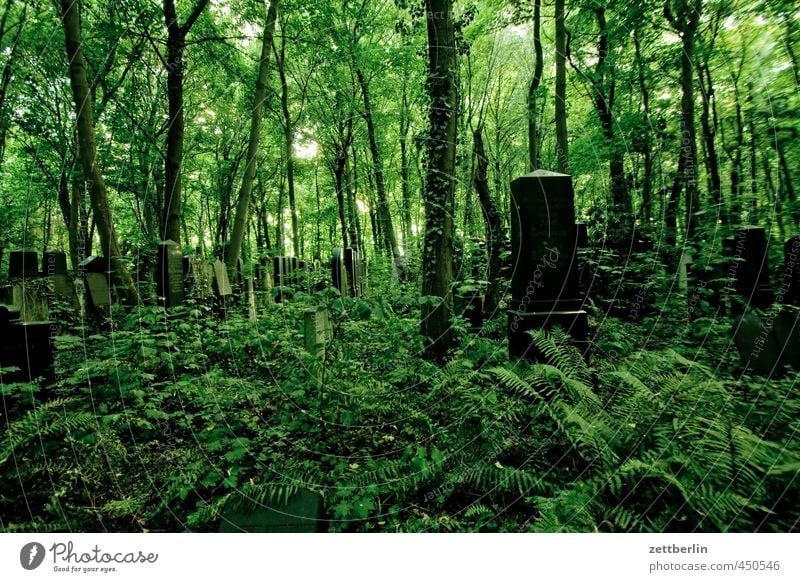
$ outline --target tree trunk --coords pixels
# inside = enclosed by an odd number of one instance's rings
[[[483,310],[491,317],[497,310],[502,294],[501,283],[499,275],[502,266],[501,253],[506,245],[506,236],[497,207],[489,192],[488,179],[488,162],[482,137],[482,129],[480,125],[473,133],[473,150],[477,162],[474,181],[476,191],[482,208],[482,212],[485,224],[485,236],[489,251],[487,277],[488,285],[483,304]]]
[[[700,82],[702,102],[701,123],[706,154],[706,165],[709,181],[709,187],[711,199],[716,206],[717,213],[723,225],[729,222],[722,198],[722,193],[718,154],[716,148],[716,125],[712,119],[712,110],[714,99],[714,90],[709,68],[707,62],[699,66],[698,77]],[[741,138],[741,125],[739,124],[737,134],[736,154],[737,160],[733,163],[731,171],[731,195],[733,200],[738,197],[738,185]],[[737,97],[737,112],[739,107]]]
[[[407,85],[405,77],[403,83],[400,122],[400,142],[401,164],[402,199],[403,207],[403,234],[404,244],[407,253],[410,247],[411,233],[411,202],[409,178],[407,143],[407,139],[410,126],[410,111],[407,96]]]
[[[452,310],[453,244],[453,217],[449,212],[454,194],[454,179],[457,133],[457,117],[455,108],[458,103],[454,29],[451,0],[426,0],[429,67],[427,85],[430,100],[429,111],[429,132],[425,196],[426,221],[424,246],[422,295],[441,298],[436,304],[427,303],[422,307],[421,332],[425,340],[425,356],[432,358],[442,358],[450,347],[453,339],[450,321]]]
[[[687,240],[693,240],[698,226],[694,214],[698,210],[697,189],[697,155],[694,100],[694,75],[693,62],[695,35],[700,18],[702,0],[691,4],[689,0],[680,0],[677,17],[673,15],[669,3],[665,4],[665,17],[680,34],[682,42],[681,67],[681,142],[678,169],[673,182],[671,203],[678,202],[674,198],[676,192],[684,191],[685,199],[685,223]],[[668,234],[669,239],[675,244],[676,236]]]
[[[259,145],[263,103],[266,97],[267,81],[267,76],[269,68],[269,53],[271,48],[279,3],[279,0],[271,0],[263,33],[261,57],[251,118],[250,134],[245,168],[234,222],[231,237],[226,249],[225,261],[227,269],[231,272],[235,270],[240,256],[245,227],[250,215],[250,202],[256,169],[256,161]],[[290,204],[293,196],[290,183]],[[292,152],[286,152],[289,157]]]
[[[527,104],[529,164],[532,171],[540,168],[539,137],[537,123],[537,93],[541,82],[543,71],[543,52],[541,38],[541,0],[535,0],[534,6],[533,27],[535,60],[533,77],[529,86]]]
[[[181,183],[181,170],[183,153],[184,127],[183,95],[184,63],[183,59],[187,34],[202,11],[210,0],[198,0],[192,13],[183,26],[178,23],[174,0],[163,0],[163,11],[168,34],[167,43],[167,91],[169,123],[167,133],[165,168],[166,191],[162,225],[162,237],[180,243],[182,198]]]
[[[364,117],[367,125],[369,145],[373,162],[377,199],[377,211],[388,252],[392,254],[396,273],[402,269],[402,258],[391,216],[385,186],[381,156],[377,141],[369,95],[369,86],[360,68],[356,66],[355,71],[361,89],[364,105]]]
[[[568,150],[567,118],[566,107],[566,43],[567,39],[565,21],[565,0],[555,0],[555,66],[556,70],[555,89],[556,156],[558,172],[567,174],[570,172]]]
[[[651,135],[650,123],[649,90],[646,83],[645,66],[641,51],[640,42],[637,29],[633,35],[639,86],[642,97],[642,115],[644,131],[642,133],[643,162],[642,199],[642,219],[645,224],[649,225],[652,215],[652,186],[653,164],[650,135]]]
[[[94,216],[105,256],[109,258],[115,277],[119,284],[118,293],[127,304],[136,305],[140,302],[136,287],[122,259],[106,191],[104,179],[97,164],[93,115],[81,41],[79,3],[74,0],[61,0],[62,19],[65,36],[66,53],[69,64],[70,83],[76,108],[76,120],[79,149],[79,156],[84,174],[90,186],[90,196]]]

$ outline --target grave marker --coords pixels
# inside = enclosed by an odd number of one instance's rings
[[[731,268],[734,272],[735,288],[737,292],[749,305],[761,309],[769,307],[773,301],[773,293],[769,283],[769,266],[767,252],[767,239],[765,229],[761,227],[748,226],[737,229],[735,239],[735,245],[734,263]],[[741,308],[737,306],[734,308],[741,312]]]
[[[348,277],[344,259],[344,252],[342,248],[334,248],[332,252],[331,264],[332,278],[332,283],[339,291],[343,296],[348,294]]]
[[[588,314],[581,308],[583,302],[579,293],[576,254],[577,242],[572,181],[570,176],[542,170],[538,170],[514,180],[511,184],[512,301],[508,314],[509,349],[511,357],[535,357],[527,331],[558,326],[572,336],[573,340],[584,353],[588,347]]]
[[[22,278],[32,278],[39,277],[38,264],[38,255],[36,251],[18,250],[9,252],[9,266],[8,275],[9,279]]]
[[[103,257],[89,256],[79,264],[79,272],[83,272],[88,302],[90,307],[105,309],[112,304],[110,281],[110,267],[109,260]]]
[[[184,301],[184,261],[180,246],[175,241],[166,240],[158,245],[156,268],[156,280],[158,297],[163,300],[164,307],[174,307],[182,305]]]

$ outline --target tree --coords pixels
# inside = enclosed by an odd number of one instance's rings
[[[685,196],[685,220],[686,236],[690,241],[695,234],[697,225],[693,215],[698,209],[697,188],[697,155],[694,95],[694,56],[695,36],[700,20],[702,8],[702,0],[667,0],[664,6],[664,14],[666,19],[680,35],[682,52],[680,82],[682,94],[680,116],[680,146],[678,167],[672,185],[665,215],[667,231],[666,240],[669,246],[675,246],[677,242],[677,224],[676,219],[678,202],[682,189]]]
[[[115,276],[121,285],[118,291],[128,304],[134,305],[139,303],[139,296],[135,285],[122,259],[103,177],[96,160],[96,143],[90,91],[85,69],[83,50],[81,44],[80,13],[80,4],[75,0],[61,0],[61,14],[65,36],[66,53],[69,64],[70,81],[76,110],[76,125],[79,147],[79,157],[86,181],[89,185],[90,198],[103,250],[110,262]]]
[[[168,35],[167,42],[167,56],[164,62],[167,70],[167,89],[169,124],[167,133],[165,167],[166,190],[162,222],[162,237],[180,243],[181,239],[181,221],[182,201],[181,180],[184,134],[185,130],[183,89],[184,81],[184,57],[187,36],[194,24],[208,4],[210,0],[198,0],[189,16],[183,25],[179,23],[174,0],[163,0],[163,12]]]
[[[423,255],[423,272],[422,295],[440,298],[436,303],[425,303],[421,316],[421,331],[426,341],[425,353],[428,357],[442,358],[453,340],[450,319],[452,310],[453,246],[453,217],[450,211],[453,202],[457,125],[456,107],[458,96],[454,26],[451,0],[425,0],[428,42],[428,63],[429,129],[425,191],[426,222]]]
[[[568,145],[567,122],[566,68],[567,39],[565,5],[564,0],[555,0],[555,67],[556,71],[555,90],[556,153],[557,168],[560,173],[570,173]]]
[[[269,68],[269,57],[273,42],[273,38],[279,5],[279,0],[271,0],[263,32],[260,62],[253,107],[251,117],[250,135],[245,166],[233,228],[229,243],[226,248],[225,262],[228,270],[235,270],[238,261],[240,256],[245,227],[250,215],[250,202],[256,171],[256,160],[258,152],[261,129],[262,110],[267,90],[267,76]],[[294,250],[298,252],[298,245]]]

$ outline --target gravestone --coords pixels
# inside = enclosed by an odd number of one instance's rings
[[[734,263],[731,267],[734,273],[734,286],[736,291],[748,305],[761,309],[769,307],[773,301],[773,293],[769,281],[769,266],[767,252],[767,239],[765,229],[761,227],[749,226],[736,229]],[[741,307],[734,301],[734,308],[737,313],[741,313]]]
[[[538,170],[511,181],[512,300],[508,314],[509,351],[512,358],[522,357],[535,358],[527,331],[558,326],[571,335],[582,353],[588,352],[588,314],[583,310],[578,283],[578,271],[576,259],[576,237],[573,187],[570,175]]]
[[[255,323],[257,319],[254,282],[252,277],[247,277],[245,280],[245,284],[248,308],[248,317],[250,322]]]
[[[323,500],[320,495],[306,489],[300,489],[286,500],[261,505],[251,510],[243,509],[231,503],[224,511],[219,529],[221,533],[247,532],[252,533],[315,533],[325,531],[326,527]]]
[[[358,250],[348,247],[344,251],[345,267],[348,275],[349,289],[350,295],[354,297],[360,297],[363,291],[362,286],[363,277],[365,274],[365,267]]]
[[[9,279],[24,278],[34,278],[39,277],[38,264],[38,255],[36,251],[18,250],[9,252],[9,266],[8,275]]]
[[[221,260],[217,259],[212,266],[213,280],[213,287],[214,293],[218,299],[227,300],[233,293],[225,264]]]
[[[296,257],[284,256],[277,256],[273,258],[273,271],[275,287],[278,289],[275,298],[276,303],[290,298],[288,291],[284,288],[294,286],[297,282],[299,261]]]
[[[105,309],[112,304],[110,280],[110,264],[108,259],[103,257],[89,256],[79,264],[79,272],[84,273],[84,280],[88,302],[90,307]]]
[[[782,297],[782,303],[798,306],[800,306],[800,234],[787,240],[784,246],[784,257],[783,272],[781,275]]]
[[[343,296],[348,294],[348,277],[344,259],[344,252],[342,248],[334,248],[332,253],[331,264],[331,269],[332,283],[339,291]]]
[[[43,276],[50,278],[53,284],[54,297],[67,302],[74,308],[78,308],[77,296],[73,282],[69,276],[67,266],[67,257],[65,252],[57,251],[48,251],[43,254],[42,263],[42,272]]]
[[[483,324],[483,290],[474,280],[465,283],[458,287],[454,293],[455,313],[463,317],[467,320],[470,331],[477,332],[480,330]]]
[[[306,351],[318,358],[323,359],[325,348],[332,336],[332,330],[328,312],[323,308],[312,308],[305,309],[304,316],[304,343]]]
[[[158,245],[156,267],[156,282],[158,298],[163,301],[164,308],[174,307],[182,305],[184,301],[184,282],[185,278],[183,257],[180,246],[175,241],[167,240]]]
[[[0,373],[0,382],[32,382],[39,377],[43,377],[47,380],[53,379],[53,352],[50,340],[55,331],[55,324],[49,321],[27,322],[19,320],[21,314],[20,309],[15,306],[0,305],[0,368],[9,367],[19,368],[18,372]]]

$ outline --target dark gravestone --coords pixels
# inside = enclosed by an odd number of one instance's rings
[[[9,270],[8,275],[10,279],[19,278],[39,277],[38,264],[38,255],[36,251],[17,250],[9,252]]]
[[[456,290],[455,297],[455,310],[456,314],[464,317],[468,321],[470,331],[476,332],[480,330],[483,324],[483,293],[479,286],[467,284],[460,287]]]
[[[14,306],[0,305],[0,368],[11,367],[19,368],[18,372],[0,373],[0,379],[3,383],[12,382],[32,382],[39,376],[49,380],[53,378],[53,353],[50,339],[53,334],[53,323],[48,321],[40,322],[24,322],[19,320],[20,310]]]
[[[332,253],[331,264],[332,283],[339,291],[342,295],[346,295],[348,291],[348,277],[344,259],[344,252],[342,248],[334,248]]]
[[[266,505],[260,505],[252,510],[241,509],[237,507],[224,510],[219,529],[221,533],[247,532],[252,533],[315,533],[324,531],[326,523],[322,496],[304,489],[300,489],[285,502],[277,502]]]
[[[782,303],[798,306],[800,306],[800,234],[787,240],[784,246],[784,257],[783,272],[781,275]]]
[[[576,236],[573,187],[570,176],[539,170],[518,178],[511,183],[512,300],[508,314],[509,336],[509,349],[511,357],[535,357],[527,331],[559,326],[568,333],[585,353],[588,334],[588,317],[582,306],[578,284],[578,271],[576,259]]]
[[[769,269],[767,253],[767,240],[764,228],[752,226],[737,229],[735,237],[734,262],[731,268],[733,272],[734,286],[737,292],[747,304],[760,309],[764,309],[770,306],[773,300],[773,294],[769,282]],[[741,313],[741,308],[737,308],[737,312]]]
[[[84,273],[84,277],[86,293],[90,307],[99,308],[106,308],[112,304],[110,281],[110,264],[108,259],[103,257],[90,256],[80,263],[78,267],[79,272]]]
[[[765,315],[749,309],[740,317],[734,329],[734,342],[740,355],[742,365],[748,369],[762,375],[778,375],[782,373],[782,366],[786,365],[800,370],[800,308],[792,306],[782,306],[778,311],[772,310]]]
[[[182,305],[184,301],[184,282],[185,278],[183,257],[180,246],[175,241],[167,240],[158,245],[156,267],[156,282],[158,298],[163,299],[165,307],[173,307]]]

